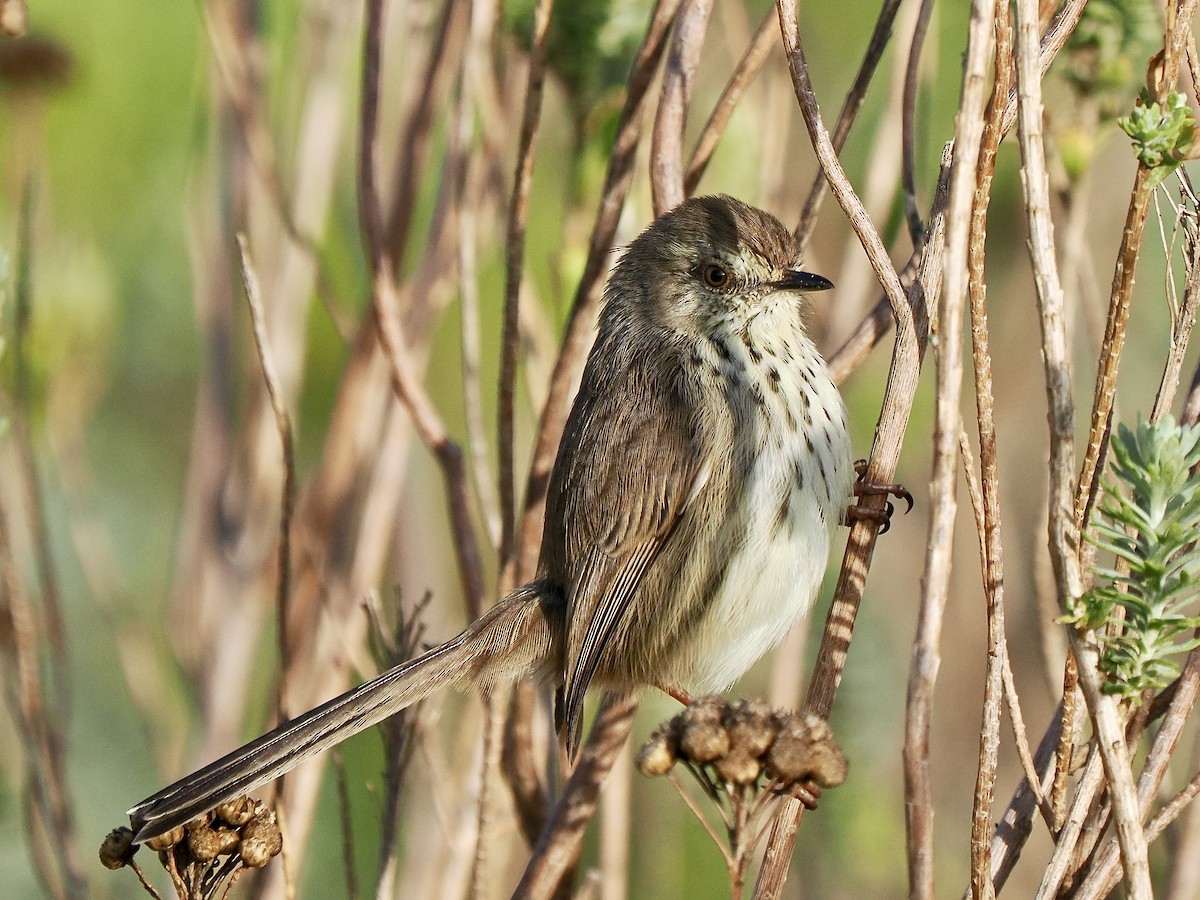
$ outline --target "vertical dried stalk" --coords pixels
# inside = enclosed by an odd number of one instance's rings
[[[832,143],[835,153],[840,153],[865,98],[875,72],[890,39],[900,0],[884,0],[854,82],[847,94],[832,135]],[[815,176],[795,231],[803,251],[815,225],[827,187],[827,178],[823,169]]]
[[[505,575],[499,591],[505,593],[514,586],[512,560],[515,549],[516,527],[513,445],[515,387],[519,344],[518,326],[521,279],[533,168],[538,142],[550,18],[554,0],[538,0],[535,10],[524,108],[512,191],[508,213],[505,261],[506,273],[499,376],[497,441],[501,526],[500,563]]]
[[[1025,201],[1030,234],[1029,243],[1042,326],[1046,386],[1050,408],[1051,458],[1049,526],[1051,553],[1060,604],[1083,593],[1083,580],[1079,562],[1079,509],[1072,507],[1071,477],[1074,467],[1073,429],[1074,413],[1063,317],[1063,302],[1054,253],[1053,228],[1049,212],[1049,189],[1041,132],[1043,114],[1038,66],[1038,28],[1036,2],[1019,0],[1016,6],[1016,62],[1018,97],[1018,121]],[[1151,896],[1146,844],[1137,809],[1123,727],[1115,699],[1102,693],[1097,646],[1070,628],[1070,637],[1080,669],[1080,679],[1091,713],[1109,785],[1125,865],[1126,885],[1134,899]],[[1093,432],[1096,449],[1100,444]]]
[[[678,15],[665,69],[661,97],[654,125],[650,167],[650,177],[655,214],[660,214],[677,206],[685,199],[683,163],[683,141],[696,71],[700,60],[700,53],[714,0],[684,0]]]
[[[773,10],[765,16],[738,64],[700,133],[683,177],[683,192],[686,197],[693,194],[737,106],[756,78],[771,49],[775,46],[777,24]]]
[[[379,95],[380,46],[383,11],[383,0],[369,0],[364,33],[363,72],[359,151],[358,192],[363,234],[373,274],[372,306],[379,329],[379,338],[390,365],[394,390],[412,417],[415,430],[441,467],[454,536],[454,545],[469,616],[475,619],[483,609],[484,582],[472,514],[468,479],[460,447],[450,439],[442,419],[413,372],[413,366],[398,315],[399,297],[394,280],[396,270],[389,246],[385,244],[374,157]]]
[[[280,389],[274,362],[269,350],[261,297],[245,235],[237,234],[237,240],[242,278],[264,382],[275,417],[281,446],[281,455],[284,468],[284,479],[281,500],[276,607],[281,678],[278,685],[277,710],[280,721],[288,719],[286,674],[289,668],[289,649],[286,641],[291,562],[291,523],[295,502],[295,465],[291,421]]]
[[[923,320],[924,288],[919,279],[914,280],[907,298],[882,244],[842,170],[816,104],[800,40],[795,0],[779,0],[777,7],[795,92],[819,161],[832,190],[859,237],[892,306],[897,326],[897,340],[875,440],[866,476],[870,482],[885,483],[893,476],[915,389],[924,339],[917,322]],[[809,692],[807,707],[818,715],[828,716],[840,680],[876,536],[875,529],[862,520],[852,527]],[[797,800],[785,804],[775,819],[755,891],[755,898],[776,898],[781,893],[803,808]],[[880,504],[883,497],[866,498]]]
[[[913,645],[907,696],[904,753],[906,823],[910,897],[932,898],[934,893],[933,806],[928,745],[943,612],[948,595],[956,506],[957,444],[961,425],[959,405],[961,389],[963,312],[967,293],[967,265],[987,84],[988,63],[991,58],[995,0],[977,0],[972,4],[962,94],[956,125],[947,226],[945,286],[939,303],[936,414],[931,492],[932,514],[929,528],[916,635]]]
[[[544,829],[514,896],[534,900],[553,896],[565,875],[573,869],[579,854],[585,830],[595,811],[600,785],[625,745],[638,704],[636,696],[606,694],[597,713],[590,738],[569,780]]]
[[[976,899],[993,895],[988,831],[994,795],[998,757],[1001,705],[1006,673],[1011,686],[1005,630],[1004,577],[999,489],[1000,483],[984,264],[987,215],[994,179],[996,153],[1000,142],[1000,117],[1011,82],[1011,31],[1006,4],[994,7],[995,52],[994,81],[984,117],[967,259],[978,434],[980,446],[980,536],[984,593],[987,605],[988,647],[980,742],[980,752],[971,819],[971,892]],[[1014,730],[1030,786],[1040,797],[1040,789],[1026,742],[1014,686],[1009,694]]]

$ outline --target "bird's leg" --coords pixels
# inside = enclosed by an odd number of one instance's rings
[[[683,688],[671,685],[660,683],[653,685],[686,707],[690,706],[694,700],[693,696]]]
[[[858,476],[853,489],[856,498],[873,495],[895,496],[906,501],[906,514],[912,510],[914,501],[911,494],[900,483],[878,484],[865,481],[868,461],[861,459],[854,462],[854,468]],[[845,512],[845,524],[852,524],[857,521],[869,521],[876,524],[880,534],[886,533],[890,528],[891,517],[895,509],[891,501],[885,501],[884,509],[877,509],[864,507],[857,503],[850,505]]]

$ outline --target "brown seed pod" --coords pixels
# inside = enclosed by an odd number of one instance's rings
[[[121,868],[129,863],[138,849],[138,845],[133,843],[134,832],[128,827],[118,827],[109,832],[99,848],[99,859],[106,868],[113,870]]]
[[[729,752],[729,737],[721,722],[727,703],[720,697],[707,697],[693,702],[678,718],[680,755],[702,765],[710,763]]]
[[[163,852],[180,843],[184,838],[185,831],[183,826],[177,826],[173,829],[146,841],[146,846],[150,849],[156,852]]]
[[[662,776],[669,772],[677,760],[677,741],[674,735],[673,719],[672,722],[662,723],[654,731],[640,749],[635,759],[635,764],[641,774],[648,777]]]
[[[740,751],[752,757],[759,757],[766,753],[774,739],[778,728],[777,720],[766,703],[760,700],[744,700],[728,708],[723,718],[723,725],[729,736],[731,747],[731,752]]]
[[[207,825],[202,825],[187,829],[187,845],[191,857],[197,862],[207,862],[221,855],[227,855],[238,849],[240,837],[236,830],[224,828],[213,828]]]
[[[727,755],[715,761],[713,766],[717,774],[724,782],[734,785],[753,785],[758,778],[762,770],[762,763],[759,758],[751,755],[740,748],[734,747]]]
[[[255,815],[256,803],[250,797],[243,795],[219,805],[214,811],[215,817],[221,821],[235,827],[239,827],[246,824]]]
[[[823,787],[831,787],[843,783],[847,772],[847,763],[841,750],[834,741],[828,723],[813,715],[779,717],[780,729],[767,755],[767,773],[785,784],[793,784],[810,779]]]
[[[245,864],[253,868],[262,868],[275,856],[279,854],[282,848],[282,836],[275,819],[274,813],[265,809],[253,817],[243,828],[240,855]]]

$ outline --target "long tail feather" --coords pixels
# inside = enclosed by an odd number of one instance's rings
[[[156,793],[128,811],[137,844],[158,836],[233,798],[249,792],[282,775],[310,757],[453,684],[469,679],[474,681],[518,677],[545,665],[557,645],[555,634],[560,613],[554,599],[536,585],[510,595],[461,634],[418,658],[400,665],[294,719]]]

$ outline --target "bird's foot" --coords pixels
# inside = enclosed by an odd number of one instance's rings
[[[867,496],[894,496],[906,502],[905,515],[912,510],[914,503],[913,497],[903,485],[897,483],[879,484],[865,481],[867,469],[867,460],[856,460],[853,467],[859,478],[854,485],[853,491],[856,498]],[[882,509],[866,507],[856,503],[848,507],[845,513],[846,524],[852,524],[858,521],[874,522],[880,535],[890,530],[891,519],[896,507],[887,499]]]
[[[815,810],[818,805],[818,801],[822,795],[821,788],[811,780],[794,785],[791,790],[791,795],[798,800],[809,810]]]

